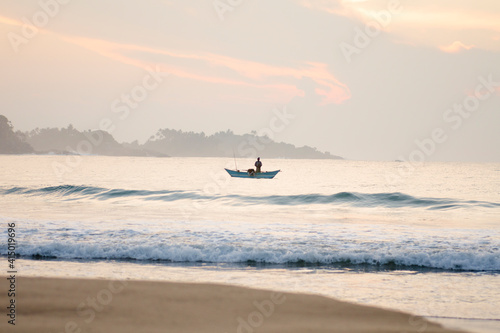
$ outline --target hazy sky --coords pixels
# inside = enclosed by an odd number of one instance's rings
[[[0,112],[9,118],[17,129],[28,130],[38,127],[65,127],[70,123],[79,129],[113,128],[112,134],[120,141],[145,140],[161,127],[211,133],[229,129],[240,135],[254,130],[273,134],[277,141],[313,146],[350,159],[384,160],[405,159],[476,161],[500,161],[500,0],[411,0],[389,1],[367,0],[136,0],[5,0],[0,3],[1,91]],[[290,116],[284,120],[276,118],[276,110],[285,110]]]

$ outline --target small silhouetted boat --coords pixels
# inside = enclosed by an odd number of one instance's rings
[[[254,169],[250,169],[245,171],[237,170],[232,170],[224,168],[228,172],[231,177],[246,178],[256,178],[271,179],[275,177],[278,172],[280,172],[280,170],[265,172],[261,172],[257,173]]]

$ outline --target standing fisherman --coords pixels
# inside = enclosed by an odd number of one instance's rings
[[[259,173],[261,172],[262,162],[260,161],[260,157],[258,157],[256,163],[255,161],[256,172]]]

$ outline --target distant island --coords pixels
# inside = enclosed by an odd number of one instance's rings
[[[286,143],[276,142],[265,136],[260,136],[254,131],[248,134],[238,135],[229,130],[208,136],[203,133],[187,132],[170,129],[161,129],[142,145],[136,141],[129,143],[118,143],[109,132],[98,130],[81,132],[70,125],[66,128],[51,128],[37,129],[27,132],[14,131],[14,127],[5,116],[0,115],[0,154],[70,154],[114,156],[193,157],[245,157],[265,156],[267,158],[313,159],[342,159],[342,157],[333,155],[328,152],[320,152],[315,148],[307,146],[299,147]]]

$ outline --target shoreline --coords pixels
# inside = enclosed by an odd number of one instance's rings
[[[463,332],[446,329],[441,326],[410,314],[340,301],[325,296],[276,292],[230,285],[124,280],[23,277],[18,276],[16,282],[16,331],[21,332],[117,332],[159,331],[180,332],[233,332],[242,333],[265,332],[396,332]],[[0,331],[15,328],[8,324],[7,307],[10,299],[5,291],[0,296],[4,318],[0,323]],[[9,290],[9,279],[2,275],[0,287],[3,291]]]

